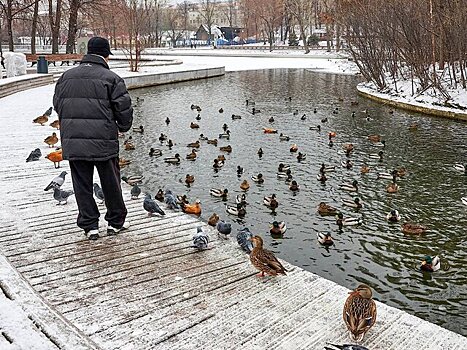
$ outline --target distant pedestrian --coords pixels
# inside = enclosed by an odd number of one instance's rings
[[[122,195],[120,180],[118,132],[127,132],[131,127],[133,119],[132,103],[123,79],[109,69],[107,62],[111,52],[108,40],[101,37],[94,37],[89,40],[87,53],[83,58],[79,66],[64,72],[57,82],[53,101],[54,107],[59,116],[63,158],[69,160],[74,190],[79,212],[77,220],[77,224],[91,241],[99,237],[98,225],[100,213],[93,197],[93,177],[94,167],[97,168],[107,209],[105,218],[108,223],[107,234],[116,234],[131,225],[126,221],[127,211]]]

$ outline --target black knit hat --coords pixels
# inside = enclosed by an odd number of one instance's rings
[[[105,57],[107,57],[113,53],[110,50],[110,45],[108,40],[102,37],[92,37],[88,42],[88,49],[87,54],[94,54],[99,55]]]

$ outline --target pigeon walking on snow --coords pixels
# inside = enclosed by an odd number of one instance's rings
[[[167,204],[168,208],[173,210],[178,209],[180,208],[177,202],[177,200],[175,196],[171,191],[172,190],[166,190],[164,198],[164,202]]]
[[[193,246],[200,250],[204,250],[208,249],[209,238],[207,234],[203,231],[202,227],[197,227],[197,232],[193,237]]]
[[[44,191],[47,191],[53,188],[60,188],[63,184],[65,180],[65,176],[67,173],[66,171],[62,171],[60,175],[55,177],[44,189]]]
[[[31,152],[28,157],[27,156],[26,162],[36,161],[39,160],[42,155],[42,154],[39,148],[34,149],[36,150],[31,151]]]
[[[217,223],[217,227],[216,227],[219,233],[224,239],[228,239],[228,236],[231,232],[231,224],[229,223],[225,223],[224,221],[220,221]]]
[[[148,216],[150,216],[155,213],[157,213],[161,215],[165,215],[165,213],[151,197],[151,196],[148,192],[145,196],[145,198],[143,204],[143,208],[148,212]]]
[[[75,193],[71,190],[70,191],[62,190],[59,188],[54,188],[54,199],[58,201],[58,205],[62,204],[62,202],[64,202],[63,204],[67,204],[68,197]]]
[[[42,115],[48,116],[46,117],[50,117],[52,113],[53,109],[53,107],[51,107]]]
[[[101,201],[100,204],[103,204],[105,200],[105,198],[102,189],[99,185],[100,184],[94,183],[93,186],[94,194],[97,199]]]
[[[241,248],[249,254],[253,249],[253,245],[250,239],[254,236],[253,235],[249,230],[249,229],[245,227],[244,229],[238,230],[237,237],[237,241]]]
[[[131,199],[134,200],[138,199],[139,195],[141,194],[141,190],[137,184],[135,184],[132,188],[130,194],[131,192]]]

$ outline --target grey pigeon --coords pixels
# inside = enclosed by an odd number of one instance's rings
[[[250,240],[253,236],[253,235],[249,230],[249,229],[245,227],[244,229],[238,230],[237,237],[237,241],[241,248],[248,253],[250,253],[253,249],[253,245],[251,241]]]
[[[136,184],[132,187],[131,192],[131,199],[135,200],[138,199],[138,198],[141,193],[141,189],[139,188],[137,184]]]
[[[52,113],[53,109],[53,107],[51,107],[42,115],[48,116],[46,117],[50,117]]]
[[[169,209],[176,210],[174,209],[179,209],[179,205],[177,204],[177,200],[175,195],[170,191],[172,190],[168,190],[165,192],[164,201],[167,205]]]
[[[67,200],[70,195],[74,194],[74,192],[70,190],[71,191],[62,190],[59,188],[54,188],[54,199],[58,201],[58,205],[62,204],[62,202],[64,202],[63,204],[67,204]]]
[[[165,213],[151,197],[151,196],[148,192],[145,196],[145,198],[143,204],[143,208],[147,211],[149,216],[150,216],[154,213],[157,213],[161,215],[165,215]]]
[[[217,229],[220,234],[226,239],[228,238],[228,236],[231,232],[231,225],[230,223],[226,223],[223,221],[219,221],[217,224]]]
[[[207,234],[203,231],[202,227],[197,227],[197,232],[193,237],[193,246],[200,250],[204,250],[208,249],[209,238]]]
[[[47,191],[53,188],[60,188],[63,184],[65,180],[65,176],[67,173],[66,171],[62,171],[60,175],[55,177],[44,189],[44,191]]]
[[[101,201],[100,205],[101,204],[103,204],[105,200],[105,198],[102,190],[100,186],[96,183],[94,183],[93,186],[94,193],[95,197]]]
[[[329,344],[329,343],[327,344],[335,347],[341,350],[370,350],[367,348],[359,345],[345,344],[341,345]],[[329,347],[328,347],[325,346],[324,349],[329,350],[337,350]]]
[[[42,155],[42,154],[39,148],[36,148],[35,150],[30,153],[26,160],[26,162],[36,161],[39,160]]]

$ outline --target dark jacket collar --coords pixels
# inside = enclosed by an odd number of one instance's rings
[[[108,69],[109,69],[109,67],[103,57],[96,55],[90,54],[86,54],[81,61],[81,63],[92,63],[101,65]]]

